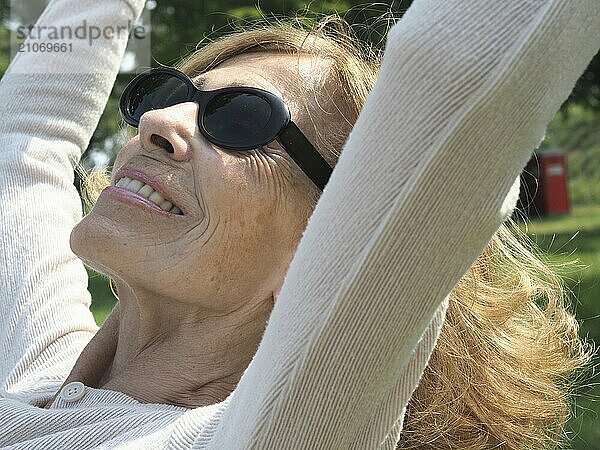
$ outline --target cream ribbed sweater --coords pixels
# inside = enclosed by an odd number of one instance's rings
[[[444,318],[448,294],[513,209],[518,195],[518,175],[543,137],[546,126],[600,46],[600,2],[596,0],[444,0],[417,0],[389,33],[380,75],[344,148],[339,161],[302,238],[257,353],[233,393],[221,403],[192,410],[163,404],[142,404],[122,393],[86,387],[82,399],[69,403],[58,397],[49,409],[38,408],[55,393],[97,328],[88,308],[90,300],[84,266],[69,250],[69,234],[83,212],[73,184],[73,165],[87,145],[106,102],[124,50],[124,39],[95,41],[93,48],[77,42],[71,54],[26,53],[16,57],[0,86],[0,302],[0,447],[41,449],[134,448],[153,449],[393,449],[402,425],[405,407],[427,363]],[[39,25],[113,24],[139,15],[142,0],[54,0],[41,18]]]

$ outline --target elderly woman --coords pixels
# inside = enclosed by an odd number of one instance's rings
[[[109,184],[83,221],[72,170],[89,141],[110,92],[125,46],[125,37],[73,43],[72,53],[18,54],[1,83],[0,174],[2,284],[0,445],[7,448],[366,449],[418,446],[433,448],[543,448],[546,429],[565,417],[536,415],[526,406],[542,404],[544,412],[560,410],[565,402],[543,403],[558,384],[548,373],[566,373],[583,361],[559,343],[577,335],[573,318],[553,302],[556,321],[542,321],[529,292],[519,298],[520,310],[510,311],[517,301],[505,292],[525,292],[521,285],[500,288],[502,270],[492,271],[490,249],[499,249],[498,232],[516,204],[519,174],[544,134],[545,127],[599,47],[600,5],[597,1],[513,0],[502,2],[417,0],[389,32],[379,72],[374,61],[353,54],[360,46],[329,37],[323,29],[310,34],[282,26],[251,30],[205,46],[176,69],[165,68],[140,74],[123,93],[120,107],[125,121],[139,130],[118,154]],[[83,19],[100,27],[125,23],[141,14],[142,0],[54,0],[37,25],[76,27]],[[452,350],[429,361],[435,346],[455,342],[458,356],[473,329],[482,340],[471,345],[467,367],[489,366],[488,378],[467,377],[456,397],[464,400],[438,416],[433,405],[452,390]],[[90,313],[83,262],[110,277],[118,288],[119,304],[99,331]],[[472,312],[478,325],[461,331],[455,311]],[[539,325],[545,336],[526,341],[524,331]],[[460,335],[454,342],[439,338],[445,319],[450,332]],[[513,334],[500,334],[504,322],[498,310],[509,316]],[[506,342],[517,338],[519,356],[516,360]],[[533,364],[551,349],[553,361]],[[495,297],[478,295],[496,283]],[[535,342],[529,366],[522,355]],[[455,310],[454,295],[468,306]]]

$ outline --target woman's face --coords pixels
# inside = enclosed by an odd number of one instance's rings
[[[212,311],[225,312],[235,309],[245,299],[266,299],[277,293],[305,226],[312,184],[276,141],[261,149],[238,153],[224,150],[208,142],[197,127],[198,104],[190,102],[148,112],[141,118],[138,135],[129,141],[117,155],[111,181],[113,187],[122,173],[132,179],[148,180],[162,190],[184,214],[170,214],[148,206],[134,198],[117,195],[115,189],[105,189],[93,209],[72,231],[71,242],[72,250],[90,266],[160,301],[188,302]],[[315,68],[309,57],[301,57],[299,66],[297,57],[273,53],[250,53],[234,57],[195,79],[203,81],[203,89],[211,90],[237,83],[267,90],[282,96],[288,105],[293,119],[301,129],[306,130],[307,114],[295,100],[293,82],[303,82]]]

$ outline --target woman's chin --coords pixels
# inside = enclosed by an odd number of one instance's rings
[[[120,257],[123,252],[122,245],[119,245],[119,235],[117,229],[105,216],[94,214],[93,210],[72,228],[70,236],[70,247],[74,254],[83,261],[86,265],[99,272],[109,276],[118,268],[113,266],[118,262],[124,259]]]

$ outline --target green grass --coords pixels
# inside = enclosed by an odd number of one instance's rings
[[[561,262],[577,261],[577,266],[562,275],[566,286],[570,291],[570,297],[574,300],[573,309],[580,324],[580,334],[594,343],[600,343],[600,205],[575,207],[569,214],[533,220],[526,227],[522,226],[534,242],[543,250],[550,261]],[[596,357],[593,363],[596,369],[587,371],[573,405],[574,417],[568,422],[566,431],[573,449],[578,450],[589,450],[600,449],[600,375],[594,375],[600,364],[600,357]]]
[[[571,233],[578,231],[592,231],[600,229],[600,205],[588,205],[584,206],[575,206],[568,214],[564,214],[534,219],[527,223],[527,229],[528,233],[544,235]]]

